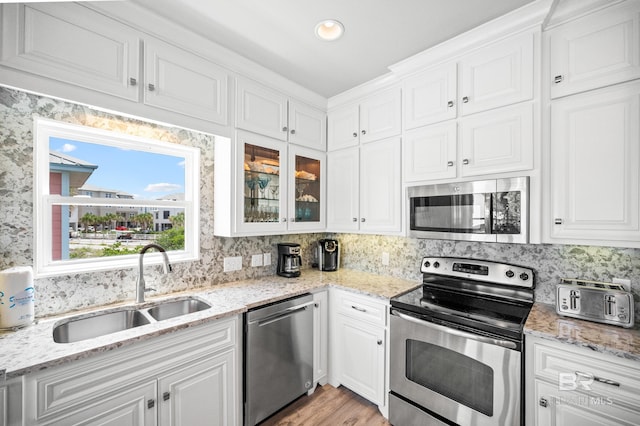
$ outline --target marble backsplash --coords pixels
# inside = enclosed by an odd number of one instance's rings
[[[199,148],[201,152],[201,198],[200,227],[201,257],[199,261],[174,264],[174,274],[162,275],[159,267],[149,267],[144,271],[147,285],[156,289],[158,294],[206,287],[225,282],[276,274],[277,242],[296,242],[301,244],[304,267],[310,267],[312,260],[312,247],[315,241],[328,235],[340,241],[342,267],[415,280],[417,284],[420,280],[419,265],[422,257],[428,255],[455,256],[493,260],[525,265],[534,269],[537,275],[536,299],[548,303],[554,302],[554,287],[560,277],[575,277],[608,282],[614,277],[631,279],[638,315],[640,304],[640,250],[579,246],[499,244],[415,239],[411,238],[347,234],[311,234],[234,238],[213,237],[213,150],[214,136],[137,120],[104,112],[85,106],[7,88],[0,87],[0,219],[0,269],[33,263],[33,120],[35,116],[164,140]],[[36,293],[36,313],[38,317],[135,299],[136,269],[121,269],[107,272],[79,274],[37,279],[35,283]],[[228,256],[243,256],[243,270],[231,273],[223,273],[223,258]],[[268,252],[272,254],[272,264],[267,267],[250,267],[251,255]],[[383,251],[390,254],[390,266],[382,266],[380,261]]]

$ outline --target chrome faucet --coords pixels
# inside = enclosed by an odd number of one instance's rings
[[[172,267],[169,261],[168,257],[164,248],[157,244],[152,243],[143,247],[140,253],[139,260],[139,272],[138,277],[136,283],[136,303],[144,303],[145,283],[143,273],[143,259],[144,255],[148,250],[153,248],[162,253],[163,259],[163,269],[164,275],[172,271]]]

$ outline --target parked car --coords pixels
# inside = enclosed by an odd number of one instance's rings
[[[114,229],[117,231],[126,231],[129,229],[125,226],[118,226]]]
[[[132,239],[132,235],[131,231],[121,231],[123,232],[118,232],[117,239]]]

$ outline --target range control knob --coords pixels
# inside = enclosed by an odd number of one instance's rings
[[[508,278],[513,278],[515,274],[512,270],[507,270],[505,274]]]
[[[434,268],[439,268],[440,265],[439,262],[437,262],[437,261],[433,263]]]
[[[529,275],[528,274],[523,272],[523,273],[520,274],[519,277],[521,280],[526,281],[529,279]]]
[[[423,265],[425,268],[429,268],[431,265],[432,264],[428,261],[425,261]]]

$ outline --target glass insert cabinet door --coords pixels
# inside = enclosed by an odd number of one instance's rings
[[[305,230],[323,229],[325,225],[325,189],[324,185],[325,175],[325,154],[320,152],[300,147],[289,145],[289,164],[290,186],[288,208],[288,229]]]

